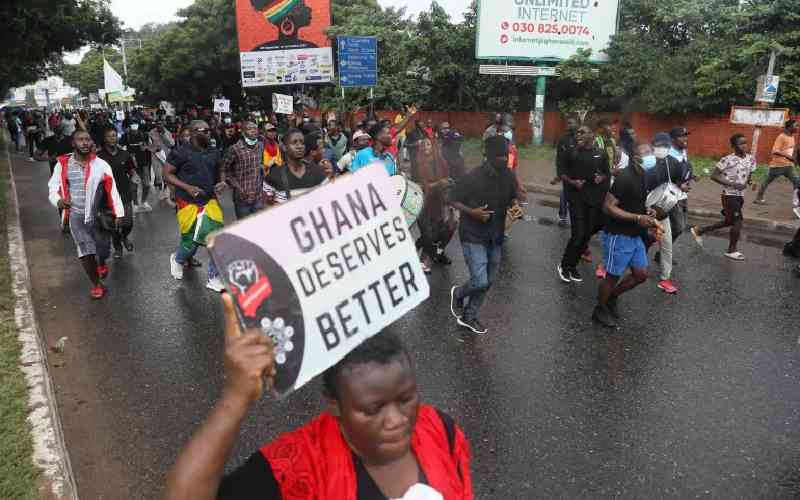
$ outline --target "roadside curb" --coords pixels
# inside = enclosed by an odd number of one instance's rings
[[[42,497],[63,500],[78,500],[77,488],[64,438],[47,361],[47,349],[39,329],[30,293],[30,277],[20,217],[18,197],[10,154],[6,146],[5,152],[8,163],[10,180],[7,225],[9,259],[15,303],[15,320],[18,331],[18,340],[21,346],[20,367],[25,376],[28,387],[29,400],[28,405],[30,412],[27,418],[32,428],[34,465],[42,471],[43,479],[39,492]]]
[[[744,226],[764,230],[771,231],[785,235],[792,235],[797,231],[800,226],[800,222],[794,223],[786,221],[776,221],[768,219],[760,218],[745,217]],[[560,197],[561,187],[556,187],[530,183],[526,183],[524,186],[528,192],[532,192],[556,197]],[[701,209],[689,208],[688,213],[690,216],[707,219],[720,219],[720,211],[714,211]]]

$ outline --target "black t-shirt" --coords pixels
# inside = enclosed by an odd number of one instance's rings
[[[125,204],[130,203],[132,199],[131,194],[131,185],[128,173],[134,168],[134,165],[130,153],[120,148],[117,149],[117,153],[113,156],[106,148],[102,148],[98,153],[98,157],[107,162],[111,167],[116,186],[122,200]]]
[[[575,203],[581,202],[593,206],[601,206],[610,185],[610,171],[607,153],[596,148],[588,149],[575,148],[568,156],[564,166],[566,171],[562,172],[572,179],[586,181],[583,188],[579,191],[569,184],[565,185],[569,203]],[[596,174],[606,176],[604,183],[596,184],[594,178]]]
[[[488,205],[487,210],[494,212],[488,222],[482,223],[466,215],[461,218],[459,229],[460,239],[464,242],[487,244],[501,244],[504,233],[506,213],[516,195],[517,182],[514,172],[507,168],[497,169],[485,163],[461,178],[457,183],[451,194],[451,200],[460,202],[469,208],[476,208]]]
[[[120,141],[120,145],[125,146],[130,153],[135,157],[138,167],[143,167],[150,164],[149,157],[150,153],[147,149],[148,135],[144,132],[140,130],[128,130],[123,136]]]
[[[278,500],[282,498],[279,485],[270,465],[261,452],[256,452],[240,467],[224,477],[220,485],[217,496],[217,500]],[[353,454],[353,460],[356,476],[356,500],[389,500],[382,493],[378,486],[369,474],[360,458]],[[450,416],[437,409],[437,413],[443,422],[452,452],[455,438],[455,423]],[[418,483],[429,485],[429,481],[420,466]]]
[[[328,179],[324,171],[320,165],[314,162],[303,160],[306,168],[303,177],[298,177],[292,173],[287,165],[275,168],[271,168],[269,173],[264,180],[265,186],[265,191],[271,192],[274,196],[276,202],[281,203],[288,201],[290,198],[300,196],[310,189],[326,183]]]
[[[172,149],[167,159],[168,163],[176,168],[175,174],[182,182],[203,189],[203,194],[195,198],[190,195],[182,189],[176,187],[176,196],[184,200],[202,205],[206,204],[211,199],[216,198],[214,189],[219,177],[219,169],[221,161],[221,152],[214,148],[199,149],[191,144],[185,144]]]
[[[619,207],[624,211],[635,214],[646,214],[646,203],[647,193],[644,175],[639,175],[632,166],[623,170],[617,177],[614,184],[611,188],[610,192],[619,202]],[[620,220],[609,215],[606,219],[606,224],[605,229],[607,233],[634,236],[641,235],[643,230],[636,222]]]
[[[577,146],[576,136],[572,133],[568,133],[559,140],[556,153],[556,172],[559,177],[567,172],[567,163],[570,156],[574,151]]]
[[[56,164],[56,158],[63,155],[71,153],[73,150],[71,138],[65,136],[59,139],[57,136],[53,135],[44,139],[40,145],[40,149],[47,152],[51,165]]]

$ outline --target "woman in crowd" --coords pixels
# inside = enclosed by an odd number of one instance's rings
[[[414,367],[410,356],[396,335],[385,331],[370,338],[323,374],[323,384],[328,410],[299,429],[279,437],[253,454],[245,464],[223,478],[224,467],[250,407],[261,398],[265,384],[269,385],[275,374],[274,354],[270,340],[258,330],[242,333],[231,297],[226,294],[223,298],[226,320],[225,387],[220,401],[183,451],[169,474],[165,498],[169,500],[254,499],[308,500],[384,500],[392,498],[471,500],[473,495],[469,466],[470,458],[469,445],[462,431],[449,416],[430,406],[420,403]]]

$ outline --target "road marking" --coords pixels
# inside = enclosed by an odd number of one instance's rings
[[[77,500],[78,496],[73,473],[65,444],[51,379],[47,367],[46,348],[40,335],[30,295],[30,280],[21,224],[18,197],[10,154],[7,146],[5,152],[8,163],[11,195],[9,207],[13,207],[7,218],[8,247],[13,290],[16,298],[15,307],[15,320],[18,331],[18,339],[21,346],[20,367],[25,376],[29,392],[29,413],[28,420],[32,428],[33,448],[33,462],[42,471],[45,481],[55,498],[61,500]]]

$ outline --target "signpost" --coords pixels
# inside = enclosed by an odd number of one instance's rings
[[[376,87],[378,82],[377,53],[377,41],[375,37],[345,36],[337,38],[338,50],[339,77],[340,87]]]
[[[566,1],[546,0],[478,0],[478,24],[476,50],[476,59],[524,60],[539,63],[556,63],[573,55],[577,49],[592,49],[592,62],[604,62],[608,59],[603,52],[617,28],[619,0],[572,0]],[[519,72],[488,72],[501,70],[486,65],[481,67],[481,74],[507,74],[537,77],[535,105],[533,113],[534,145],[543,144],[544,110],[547,77],[554,75],[554,68],[541,68],[542,72],[523,73],[520,69],[510,70]]]

